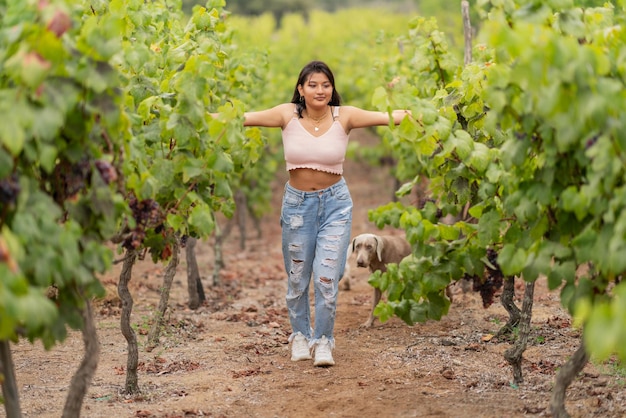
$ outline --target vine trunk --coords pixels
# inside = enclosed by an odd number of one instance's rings
[[[100,346],[93,314],[92,306],[90,301],[85,299],[85,305],[81,313],[84,325],[82,330],[82,334],[85,351],[84,356],[78,368],[71,381],[69,390],[64,407],[62,418],[68,418],[79,417],[84,398],[95,374],[98,364],[100,352]]]
[[[125,388],[125,392],[129,394],[134,394],[139,393],[138,378],[137,370],[138,366],[138,347],[136,335],[130,324],[130,319],[133,306],[133,299],[128,287],[132,274],[133,267],[137,258],[137,254],[135,250],[128,250],[124,260],[118,284],[118,294],[122,303],[122,307],[120,323],[121,331],[127,342],[128,352],[126,376]]]

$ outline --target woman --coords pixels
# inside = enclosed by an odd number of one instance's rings
[[[325,63],[313,60],[300,71],[291,102],[278,105],[270,109],[244,113],[244,126],[278,127],[282,129],[284,152],[289,179],[285,186],[280,219],[282,230],[282,246],[285,267],[288,275],[288,287],[286,299],[292,331],[289,340],[292,344],[292,361],[311,359],[314,351],[314,366],[331,366],[335,364],[332,354],[335,345],[334,330],[339,281],[344,273],[347,249],[350,242],[352,215],[352,202],[348,188],[342,176],[349,132],[355,128],[389,125],[389,115],[384,112],[368,111],[352,106],[341,106],[341,98],[336,90],[333,73]],[[315,294],[314,314],[315,324],[312,330],[309,300],[309,286],[312,274]],[[409,113],[404,110],[394,110],[391,115],[396,125]]]

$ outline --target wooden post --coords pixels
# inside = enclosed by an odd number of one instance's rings
[[[467,65],[472,62],[472,31],[469,10],[469,1],[465,0],[462,0],[461,4],[463,20],[464,32],[465,45],[464,60],[464,64]]]

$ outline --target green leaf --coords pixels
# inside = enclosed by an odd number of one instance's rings
[[[576,287],[574,283],[566,283],[562,288],[560,296],[561,301],[561,305],[565,308],[571,313],[573,313],[572,305],[572,301],[574,298],[576,291]]]
[[[521,166],[524,162],[528,155],[528,151],[530,143],[528,139],[522,139],[520,140],[510,140],[504,143],[501,148],[500,152],[505,168],[508,169]]]
[[[409,300],[409,314],[408,318],[402,318],[410,325],[417,323],[425,323],[428,319],[428,306],[425,306],[425,304],[416,302],[417,301]]]
[[[454,144],[455,150],[460,159],[463,161],[467,160],[470,156],[474,147],[474,143],[470,135],[466,131],[456,130],[453,136],[450,136],[448,140]]]
[[[439,320],[448,313],[450,305],[449,299],[443,295],[443,289],[442,291],[429,293],[427,297],[429,301],[428,307],[429,306],[428,316],[430,319]]]
[[[441,235],[441,238],[445,240],[453,241],[459,238],[460,234],[460,230],[453,225],[439,224],[438,229]]]
[[[560,287],[564,281],[569,283],[573,283],[575,279],[576,271],[576,264],[572,261],[568,261],[563,263],[556,262],[548,272],[547,278],[548,280],[548,286],[550,290],[554,290]]]
[[[478,142],[474,144],[474,148],[469,159],[468,166],[475,168],[478,173],[484,173],[487,169],[490,162],[490,155],[489,148],[483,144]]]
[[[58,154],[58,150],[56,147],[43,143],[39,145],[39,153],[38,158],[41,165],[44,170],[49,173],[53,172]]]
[[[499,214],[495,210],[491,210],[483,214],[479,219],[479,224],[478,235],[480,244],[484,247],[488,247],[491,244],[495,242],[499,242],[500,238],[500,225],[501,219]]]
[[[572,246],[579,260],[579,262],[583,263],[591,261],[595,259],[596,253],[595,249],[598,238],[598,232],[593,230],[590,225],[590,227],[586,228],[578,235],[572,240]]]
[[[372,98],[371,102],[375,109],[386,109],[388,106],[388,98],[387,93],[382,86],[374,89],[374,93],[372,94]]]
[[[374,316],[378,318],[382,323],[384,323],[394,316],[394,308],[389,304],[385,302],[381,301],[373,310]]]
[[[552,254],[544,249],[539,252],[540,253],[534,254],[530,253],[528,256],[528,260],[523,268],[522,273],[524,280],[529,281],[534,281],[542,274],[546,272],[550,271],[552,262]]]
[[[167,213],[167,222],[174,230],[179,231],[180,231],[185,224],[185,218],[179,215],[171,213]]]
[[[471,216],[477,219],[479,219],[482,215],[485,208],[485,204],[480,203],[471,207],[468,212]]]
[[[0,91],[0,111],[3,115],[2,123],[0,123],[0,144],[4,145],[13,156],[17,156],[22,150],[24,146],[26,138],[26,133],[21,122],[27,110],[19,105],[20,103],[16,98],[4,91]]]
[[[532,200],[528,199],[524,199],[519,202],[514,212],[519,221],[524,224],[531,221],[537,214],[537,210],[536,203]]]
[[[11,156],[7,153],[3,147],[0,147],[0,179],[3,179],[9,176],[12,171],[13,167],[13,160]]]
[[[57,318],[58,313],[54,303],[42,294],[31,292],[16,299],[15,304],[16,309],[15,316],[19,322],[25,324],[26,328],[32,330],[38,329],[50,324]]]
[[[450,281],[449,275],[445,272],[436,272],[432,271],[424,274],[421,283],[421,290],[423,294],[439,293],[446,288]],[[446,267],[450,270],[450,263]]]
[[[626,360],[626,331],[623,326],[626,320],[626,286],[623,282],[615,287],[614,292],[615,297],[610,300],[601,302],[593,308],[588,321],[584,329],[586,342],[591,354],[601,359],[606,358],[616,352],[622,362]]]
[[[395,192],[396,196],[400,197],[405,196],[411,193],[413,190],[415,186],[415,180],[411,182],[405,183]]]
[[[185,164],[183,167],[183,182],[188,183],[192,179],[196,177],[201,176],[205,174],[207,169],[206,168],[201,160],[189,158],[190,159],[185,159]]]
[[[521,273],[526,264],[527,256],[526,251],[522,248],[517,248],[515,244],[505,244],[498,255],[498,262],[504,275],[507,276],[514,276]]]
[[[116,54],[123,50],[121,39],[118,35],[124,32],[124,24],[122,19],[111,15],[103,16],[88,15],[82,22],[81,31],[81,43],[79,46],[81,50],[86,51],[90,50],[94,52],[100,60],[107,61]]]
[[[560,200],[563,208],[567,211],[575,213],[576,217],[579,221],[583,219],[587,215],[588,211],[589,202],[585,195],[579,192],[575,186],[571,186],[566,188],[561,195],[561,199]]]
[[[389,280],[386,284],[383,278],[383,285],[387,284],[386,289],[389,301],[395,301],[400,300],[403,293],[405,289],[404,283],[396,280]]]
[[[379,289],[384,292],[386,291],[390,283],[388,274],[383,274],[378,270],[368,276],[368,283],[372,286]]]
[[[223,179],[219,180],[216,181],[214,192],[215,196],[228,199],[231,199],[233,195],[231,186],[230,185],[227,180]]]
[[[156,184],[171,185],[175,180],[176,174],[176,170],[174,164],[171,160],[165,159],[159,159],[154,161],[150,171],[153,176],[153,181],[156,187]]]
[[[223,152],[215,151],[211,156],[208,162],[208,167],[213,170],[224,174],[232,172],[234,167],[232,159],[229,155]]]
[[[189,224],[192,226],[204,236],[208,236],[213,232],[215,225],[212,214],[211,210],[205,205],[196,205],[191,211],[189,217]]]

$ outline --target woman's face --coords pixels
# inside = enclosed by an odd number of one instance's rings
[[[306,105],[314,107],[322,105],[326,105],[331,101],[333,92],[333,87],[327,76],[323,73],[320,72],[311,74],[309,78],[301,85],[298,86],[299,94],[305,98]]]

